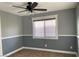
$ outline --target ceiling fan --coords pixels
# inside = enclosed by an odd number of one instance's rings
[[[37,2],[33,2],[32,4],[32,2],[28,2],[26,6],[25,7],[19,6],[12,6],[15,7],[25,9],[25,10],[17,12],[19,13],[27,11],[30,11],[32,13],[34,11],[47,11],[47,9],[38,9],[34,8],[39,4]]]

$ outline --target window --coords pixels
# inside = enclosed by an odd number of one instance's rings
[[[52,18],[54,17],[50,18],[39,19],[33,20],[33,38],[38,38],[51,39],[57,39],[58,35],[57,37],[57,24],[56,17]]]

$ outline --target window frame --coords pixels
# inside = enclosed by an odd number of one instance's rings
[[[36,17],[32,17],[32,33],[33,39],[53,39],[58,40],[58,15],[48,15],[50,16],[46,16]],[[56,21],[56,34],[55,38],[51,37],[53,38],[46,37],[40,38],[42,37],[38,38],[33,36],[34,31],[33,33],[34,27],[34,23],[33,25],[34,20],[43,19],[48,19],[49,18],[57,18],[55,19]]]

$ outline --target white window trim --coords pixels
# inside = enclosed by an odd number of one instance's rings
[[[56,37],[54,38],[40,38],[42,37],[39,38],[33,37],[33,39],[53,39],[58,40],[58,15],[50,15],[48,16],[35,17],[32,17],[32,29],[33,27],[33,21],[36,20],[49,18],[56,18]],[[32,31],[32,37],[33,35],[33,29]]]

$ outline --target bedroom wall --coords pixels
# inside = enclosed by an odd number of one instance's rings
[[[76,13],[76,9],[75,8],[73,9],[69,9],[57,11],[50,12],[46,13],[36,14],[37,15],[24,16],[20,17],[22,16],[19,16],[12,14],[6,12],[0,11],[1,21],[2,38],[3,52],[4,55],[23,46],[26,47],[32,47],[41,48],[52,49],[57,50],[70,51],[77,52],[77,41],[76,34],[77,36],[76,31],[76,15],[75,17]],[[52,40],[46,39],[33,39],[32,36],[32,17],[37,17],[49,15],[54,15],[57,14],[58,16],[58,30],[59,36],[58,40],[56,40],[50,39]],[[17,36],[19,35],[25,35],[23,36]],[[45,44],[47,44],[47,47],[45,47]],[[16,36],[12,38],[11,37],[13,36]],[[72,49],[70,48],[71,46],[72,48]],[[61,36],[64,35],[66,36]],[[8,38],[9,36],[10,38]]]
[[[23,19],[24,17],[23,22],[24,26],[23,31],[24,29],[23,34],[25,35],[23,41],[24,46],[27,47],[32,47],[41,48],[52,49],[56,50],[71,51],[76,51],[77,53],[77,41],[76,34],[77,36],[76,31],[76,9],[74,8],[70,9],[67,9],[58,11],[54,11],[50,12],[37,14],[28,16],[24,16]],[[36,17],[45,16],[47,15],[58,15],[58,31],[59,35],[58,33],[59,37],[58,40],[50,39],[52,40],[48,39],[33,39],[32,36],[32,32],[33,34],[32,29],[32,17]],[[45,47],[45,44],[47,44],[47,47]]]
[[[22,45],[22,37],[18,37],[23,34],[22,31],[22,17],[12,14],[2,11],[0,11],[1,22],[1,26],[2,38],[3,54],[3,55],[8,53],[14,50],[16,50],[16,49],[21,47]]]

